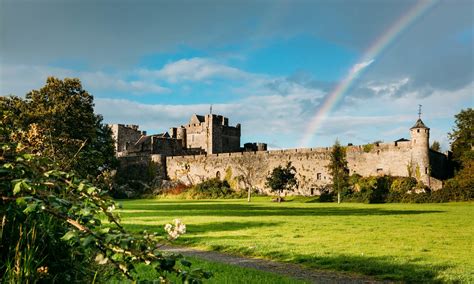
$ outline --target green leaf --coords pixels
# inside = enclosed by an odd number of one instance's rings
[[[87,247],[94,239],[94,237],[90,235],[86,237],[82,240],[82,246]]]
[[[69,231],[60,239],[66,241],[67,241],[76,236],[78,234],[74,231]]]
[[[23,213],[28,214],[32,212],[36,211],[37,207],[38,207],[38,203],[35,202],[35,203],[28,204],[27,206],[28,207],[23,210]]]
[[[15,183],[14,186],[13,191],[13,195],[14,195],[18,194],[21,190],[22,181],[19,181]]]

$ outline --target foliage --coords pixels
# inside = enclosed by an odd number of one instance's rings
[[[187,192],[187,196],[193,199],[204,199],[209,198],[213,199],[218,198],[230,198],[241,197],[238,193],[231,188],[227,181],[222,181],[216,178],[210,179],[198,184],[194,186]]]
[[[453,159],[457,162],[457,166],[458,170],[462,165],[464,159],[469,159],[469,155],[472,159],[473,144],[474,138],[474,109],[470,108],[462,110],[459,114],[455,115],[455,125],[452,131],[448,135],[451,142],[451,150],[453,153]]]
[[[0,218],[1,222],[0,239],[0,247],[2,252],[0,256],[0,277],[4,282],[24,283],[39,281],[47,282],[64,281],[83,282],[104,281],[112,275],[120,274],[129,279],[133,279],[133,271],[137,265],[146,263],[158,272],[163,281],[170,272],[176,274],[184,281],[198,281],[211,275],[203,271],[189,268],[182,269],[175,266],[181,256],[164,256],[159,249],[161,241],[165,240],[157,234],[144,232],[139,235],[134,235],[124,230],[115,211],[116,203],[108,197],[107,192],[95,186],[88,180],[73,172],[62,171],[62,167],[68,163],[62,159],[51,159],[50,155],[55,153],[44,150],[38,145],[44,145],[45,149],[55,149],[41,135],[41,131],[52,132],[47,129],[41,129],[34,123],[23,130],[19,120],[12,117],[17,109],[6,108],[2,102],[0,132]],[[95,169],[78,165],[81,170]]]
[[[374,144],[370,143],[371,144],[367,144],[363,145],[363,150],[365,153],[369,153],[374,147]]]
[[[349,192],[348,180],[349,176],[349,171],[346,158],[346,152],[345,148],[341,146],[337,139],[332,148],[330,155],[330,161],[327,167],[331,176],[332,176],[333,190],[337,193],[338,197],[338,202],[340,202],[340,198],[341,194],[348,194]]]
[[[266,181],[266,185],[270,188],[272,192],[278,192],[278,201],[281,202],[281,194],[284,190],[293,191],[295,186],[297,185],[297,181],[295,177],[296,173],[296,169],[291,164],[289,161],[285,167],[279,166],[273,169],[269,176],[267,176]]]
[[[390,192],[393,192],[406,193],[416,187],[418,183],[416,179],[413,177],[398,177],[393,179],[393,181],[390,186]]]
[[[16,137],[11,137],[16,141],[25,144],[30,140],[28,136],[35,136],[35,143],[28,145],[31,152],[36,153],[49,158],[59,165],[63,171],[73,171],[81,177],[88,177],[95,178],[103,172],[114,168],[117,162],[114,156],[114,147],[110,128],[102,122],[102,116],[94,114],[93,96],[83,89],[79,79],[67,79],[62,80],[49,76],[45,86],[40,89],[29,92],[24,99],[16,97],[0,97],[0,108],[10,110],[12,114],[5,123],[9,123],[16,129],[29,129],[29,133],[18,132]]]
[[[435,140],[435,142],[434,140],[430,148],[432,150],[439,152],[441,151],[441,147],[439,142]]]

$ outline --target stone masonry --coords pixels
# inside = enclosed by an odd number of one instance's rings
[[[166,173],[167,179],[180,181],[186,184],[195,184],[211,178],[227,179],[235,188],[242,188],[246,185],[241,178],[244,176],[250,177],[249,183],[261,192],[268,192],[265,183],[266,178],[273,168],[291,162],[296,169],[298,184],[295,194],[306,195],[317,195],[331,184],[331,177],[328,172],[329,156],[331,151],[331,147],[321,148],[293,149],[266,151],[266,144],[258,143],[246,143],[244,148],[240,148],[240,124],[234,127],[228,126],[228,119],[222,116],[212,115],[201,116],[193,115],[188,125],[170,129],[171,135],[165,134],[159,134],[166,137],[160,139],[156,138],[154,143],[170,143],[176,141],[172,146],[177,148],[173,151],[164,152],[163,147],[145,147],[150,163],[155,163],[154,168],[159,168],[161,173]],[[405,177],[412,176],[435,190],[442,187],[442,181],[448,177],[448,156],[429,149],[429,128],[419,119],[410,130],[411,140],[403,139],[388,143],[379,143],[357,146],[346,146],[347,160],[351,175],[356,173],[362,176],[388,175]],[[135,155],[143,157],[143,152],[139,151],[134,152],[118,151],[119,156],[125,156],[130,157]],[[119,150],[123,148],[123,140],[117,142]],[[123,138],[123,135],[115,133],[115,137]]]

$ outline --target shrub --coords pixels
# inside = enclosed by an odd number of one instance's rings
[[[223,198],[233,198],[242,197],[246,194],[242,192],[237,192],[232,189],[227,181],[222,181],[216,178],[210,179],[203,182],[194,186],[187,192],[187,196],[193,199],[204,199],[208,198],[212,199]]]
[[[411,190],[415,187],[417,186],[417,180],[413,177],[396,177],[393,181],[390,187],[390,191],[391,193],[395,192],[400,193],[406,193]]]

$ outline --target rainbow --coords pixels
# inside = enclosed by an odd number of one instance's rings
[[[308,147],[309,143],[331,110],[343,96],[363,71],[365,69],[376,60],[376,57],[380,55],[398,36],[418,18],[433,6],[438,0],[420,0],[417,4],[410,8],[406,14],[405,14],[386,30],[380,38],[379,38],[365,51],[358,64],[354,65],[343,80],[338,84],[326,98],[308,124],[307,128],[299,143],[299,147]]]

